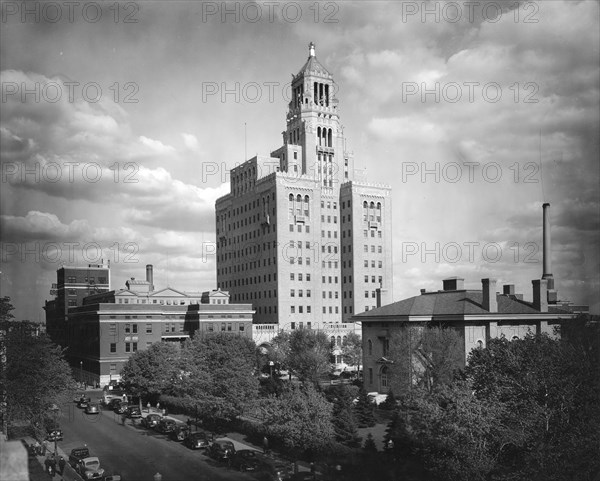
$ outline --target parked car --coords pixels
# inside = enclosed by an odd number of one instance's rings
[[[100,409],[98,404],[88,404],[85,409],[85,413],[88,414],[99,414],[100,410]]]
[[[261,461],[259,457],[256,450],[246,449],[237,450],[231,459],[231,467],[238,469],[241,471],[255,471],[261,466]]]
[[[177,424],[174,420],[170,419],[166,419],[164,418],[160,420],[160,421],[155,427],[154,429],[158,432],[165,434],[169,433],[175,430],[177,426]]]
[[[114,399],[110,399],[107,405],[108,409],[113,410],[119,405],[122,403],[122,399],[120,398],[112,398]]]
[[[293,472],[293,468],[289,463],[261,456],[261,464],[258,468],[256,473],[252,475],[260,481],[287,481]]]
[[[157,414],[148,414],[147,416],[142,418],[141,424],[146,427],[149,428],[153,428],[159,423],[162,418],[162,416]]]
[[[142,417],[141,411],[139,407],[140,406],[128,406],[126,412],[126,416],[129,418],[138,418]]]
[[[184,439],[184,444],[191,449],[208,449],[210,445],[211,439],[208,434],[202,431],[197,432],[189,433],[187,437]]]
[[[178,424],[175,429],[175,430],[170,433],[171,437],[175,440],[181,442],[187,437],[190,432],[190,428],[186,425]]]
[[[124,414],[129,406],[127,403],[122,402],[117,404],[116,404],[113,410],[114,410],[115,413],[120,414]]]
[[[97,480],[101,479],[104,473],[104,469],[100,467],[100,462],[98,458],[90,455],[89,449],[86,446],[81,448],[76,448],[72,449],[68,459],[69,463],[82,478],[86,480],[96,479]]]
[[[51,442],[56,441],[63,441],[63,434],[58,423],[54,419],[46,418],[44,422],[45,427],[46,431],[46,440]]]
[[[73,398],[73,402],[76,403],[78,403],[81,399],[85,398],[85,394],[83,393],[76,393]]]
[[[228,440],[222,439],[217,439],[212,443],[208,449],[208,455],[212,458],[219,461],[225,461],[230,459],[234,456],[236,451],[234,446],[232,442]]]

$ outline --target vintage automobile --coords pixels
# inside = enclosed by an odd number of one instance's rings
[[[141,423],[144,426],[148,428],[153,428],[159,423],[162,418],[162,416],[158,414],[148,414],[147,416],[142,418]]]
[[[236,451],[234,446],[232,442],[228,440],[224,439],[216,439],[210,446],[208,450],[208,455],[212,458],[219,461],[226,461],[230,459],[234,456]]]
[[[257,471],[261,464],[261,458],[257,455],[259,451],[248,449],[243,449],[241,450],[237,450],[231,459],[231,467],[238,469],[241,471]]]
[[[196,431],[198,432],[189,433],[187,437],[184,440],[183,444],[191,449],[208,449],[210,445],[212,437],[206,433],[202,431]]]
[[[98,404],[88,404],[86,408],[85,409],[85,413],[88,414],[99,414],[100,412],[100,408]]]
[[[50,418],[46,418],[44,422],[44,426],[46,431],[46,435],[45,439],[52,442],[57,441],[63,441],[63,433],[59,426],[58,422]]]
[[[92,400],[88,397],[89,398],[81,397],[77,403],[77,407],[81,409],[83,409],[87,408],[87,407],[91,401]]]
[[[172,432],[176,429],[177,425],[175,421],[171,419],[163,418],[154,428],[157,432],[165,434]]]
[[[69,458],[69,463],[84,480],[102,479],[104,473],[104,469],[100,467],[99,457],[91,456],[88,448],[86,447],[72,449]]]
[[[139,406],[134,405],[132,406],[128,406],[126,412],[126,416],[129,418],[141,418],[142,416]]]
[[[183,442],[190,432],[190,427],[186,425],[182,424],[177,424],[175,430],[170,433],[170,436],[175,440],[181,442]]]

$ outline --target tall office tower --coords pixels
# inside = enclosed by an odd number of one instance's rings
[[[292,97],[286,117],[287,126],[283,134],[283,145],[266,157],[255,157],[230,170],[231,192],[216,201],[217,265],[217,283],[219,288],[229,291],[233,302],[251,302],[256,311],[254,324],[278,323],[283,330],[301,327],[321,328],[337,323],[345,323],[350,316],[392,301],[391,187],[366,183],[359,172],[355,172],[352,153],[347,150],[335,96],[336,86],[332,76],[316,58],[314,44],[310,43],[307,61],[291,82]]]

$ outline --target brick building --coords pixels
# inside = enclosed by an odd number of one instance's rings
[[[63,336],[61,345],[67,348],[66,354],[76,377],[90,384],[104,385],[120,378],[120,370],[131,354],[137,351],[146,349],[155,342],[173,342],[179,344],[195,335],[216,332],[252,337],[252,317],[254,312],[250,304],[229,304],[229,293],[219,289],[206,292],[185,292],[169,287],[158,290],[154,289],[152,266],[148,265],[146,280],[129,279],[126,283],[126,288],[97,293],[83,298],[80,305],[70,307],[63,321]]]

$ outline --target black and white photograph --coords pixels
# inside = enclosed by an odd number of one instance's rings
[[[311,0],[285,1],[221,0],[0,0],[0,480],[18,481],[600,481],[600,0]]]

